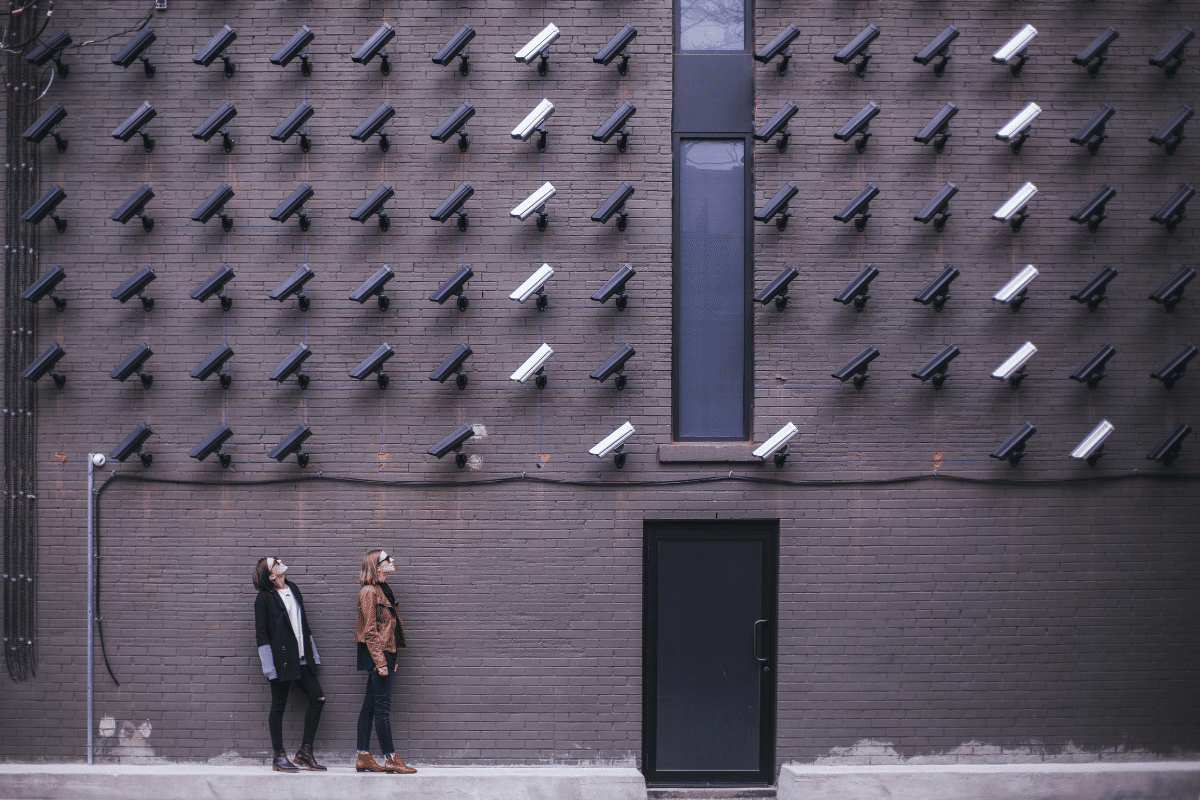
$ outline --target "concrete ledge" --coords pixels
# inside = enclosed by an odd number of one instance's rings
[[[1163,762],[1153,762],[967,765],[900,765],[840,766],[784,765],[778,781],[778,800],[1115,800],[1196,800],[1200,795],[1200,762]]]
[[[752,455],[754,444],[750,442],[725,442],[721,443],[699,442],[680,442],[682,443],[660,444],[658,448],[658,459],[660,463],[700,463],[704,462],[721,463],[764,463]]]
[[[453,800],[646,800],[645,778],[635,768],[601,767],[421,767],[415,775],[361,774],[348,767],[331,767],[328,772],[274,773],[267,767],[183,765],[153,766],[20,765],[0,764],[0,800],[243,800],[361,800],[365,798],[412,798]]]

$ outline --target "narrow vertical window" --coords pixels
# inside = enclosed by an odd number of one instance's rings
[[[678,51],[740,51],[745,49],[745,23],[746,15],[745,0],[679,0],[679,18]]]

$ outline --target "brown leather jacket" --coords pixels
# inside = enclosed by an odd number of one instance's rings
[[[401,633],[399,638],[403,639],[403,625],[395,605],[389,602],[382,589],[376,585],[366,585],[361,588],[357,600],[357,616],[355,642],[365,644],[377,669],[386,666],[385,652],[395,653],[397,639],[396,630],[398,625]]]

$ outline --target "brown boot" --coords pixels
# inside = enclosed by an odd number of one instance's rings
[[[355,765],[356,772],[385,772],[384,767],[375,762],[371,754],[367,753],[358,753]]]
[[[311,744],[302,744],[294,758],[295,765],[313,771],[326,771],[328,768],[320,764],[316,761]]]
[[[298,772],[299,768],[288,759],[284,750],[276,750],[274,754],[274,758],[272,767],[273,771],[288,772]]]
[[[409,766],[395,753],[386,757],[383,770],[390,773],[401,774],[412,774],[417,772],[417,770]]]

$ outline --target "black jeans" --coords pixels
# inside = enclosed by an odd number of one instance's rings
[[[272,702],[268,721],[272,745],[275,751],[283,751],[282,721],[291,685],[295,683],[309,701],[305,717],[302,743],[311,746],[314,742],[316,732],[325,700],[323,691],[315,674],[309,665],[303,663],[300,667],[301,677],[298,681],[271,680]]]
[[[357,722],[357,751],[368,752],[372,725],[372,720],[383,756],[391,755],[395,752],[393,742],[391,724],[391,713],[395,676],[395,669],[390,667],[387,676],[382,677],[374,670],[369,671],[366,692]]]

